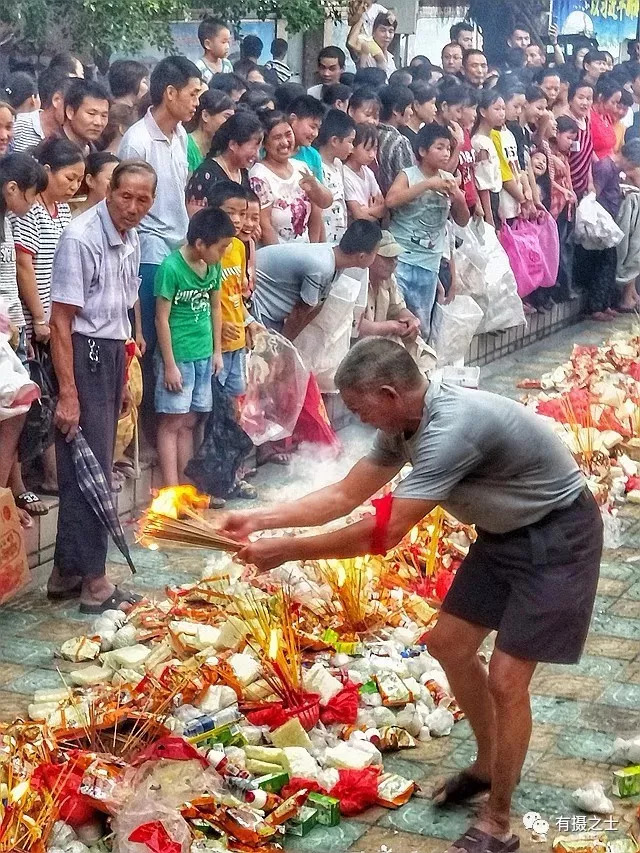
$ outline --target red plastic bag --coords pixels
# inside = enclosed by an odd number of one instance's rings
[[[636,476],[629,476],[626,481],[625,486],[625,493],[636,490],[640,489],[640,477]]]
[[[367,767],[361,770],[339,770],[339,780],[329,793],[340,801],[340,813],[346,816],[354,816],[361,813],[376,803],[379,768],[373,767]]]
[[[56,801],[58,805],[58,817],[70,826],[75,828],[93,820],[97,813],[92,800],[79,792],[83,777],[83,771],[74,769],[70,770],[69,764],[53,764],[49,763],[40,765],[34,772],[32,778],[35,786],[41,786],[56,793]]]
[[[246,713],[246,718],[252,725],[259,726],[267,726],[272,730],[285,724],[291,717],[283,710],[282,703],[271,703],[261,709]]]
[[[328,445],[338,451],[342,448],[340,442],[330,423],[324,402],[316,378],[311,374],[308,383],[304,403],[295,427],[292,438],[295,443],[305,442]]]
[[[357,716],[359,699],[358,686],[348,681],[344,688],[332,698],[328,704],[321,709],[320,718],[323,724],[328,725],[339,723],[350,725],[354,724]]]
[[[139,826],[130,834],[128,840],[137,843],[145,844],[152,853],[181,853],[182,849],[182,844],[172,840],[169,834],[161,821],[156,821]]]
[[[173,736],[165,736],[156,741],[149,746],[137,755],[131,763],[132,766],[139,766],[148,761],[167,759],[182,761],[197,760],[201,763],[204,768],[208,767],[208,763],[201,753],[194,747],[181,737]]]

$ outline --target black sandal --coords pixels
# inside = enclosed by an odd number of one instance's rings
[[[498,838],[475,827],[471,827],[465,834],[455,841],[444,853],[457,853],[457,851],[464,851],[464,853],[513,853],[519,848],[520,844],[518,836],[513,835],[505,841]]]
[[[478,795],[489,791],[491,787],[490,781],[483,780],[475,776],[469,770],[463,770],[448,779],[434,791],[432,798],[435,805],[439,807],[460,804],[468,801]]]
[[[108,610],[115,610],[119,609],[121,604],[126,603],[133,605],[143,600],[141,596],[134,593],[121,590],[116,586],[112,595],[100,604],[92,605],[81,603],[79,607],[79,612],[88,615],[99,615]]]
[[[38,495],[31,491],[24,491],[14,497],[15,504],[18,508],[24,510],[31,516],[43,516],[48,514],[49,510]],[[32,506],[38,503],[42,503],[44,506],[44,510],[37,511]]]

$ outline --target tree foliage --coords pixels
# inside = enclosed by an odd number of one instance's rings
[[[62,45],[69,46],[83,55],[95,58],[116,51],[134,51],[147,42],[161,49],[170,50],[172,45],[169,22],[187,20],[191,17],[192,7],[203,8],[203,3],[186,0],[0,0],[0,32],[13,31],[14,40],[37,54],[59,50]],[[333,5],[336,0],[227,0],[214,0],[213,4],[206,4],[207,11],[235,23],[246,17],[256,17],[263,20],[273,15],[286,21],[289,33],[312,29],[322,25],[326,16],[334,15],[338,7]]]
[[[207,5],[207,10],[224,19],[237,23],[244,17],[254,17],[263,20],[273,16],[286,21],[288,33],[292,34],[313,29],[323,25],[325,18],[339,16],[341,7],[337,0],[214,0]]]

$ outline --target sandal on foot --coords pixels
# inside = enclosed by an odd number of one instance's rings
[[[70,588],[56,590],[47,588],[47,598],[52,601],[64,601],[77,598],[81,595],[83,585],[82,581]]]
[[[457,853],[457,851],[464,851],[464,853],[512,853],[518,849],[520,845],[519,837],[513,834],[509,839],[504,840],[483,831],[473,826],[462,836],[451,845],[445,853]]]
[[[49,510],[38,495],[30,491],[25,491],[15,496],[14,500],[17,507],[24,510],[32,516],[43,516],[47,514]],[[39,510],[35,509],[35,504],[42,504],[45,509]]]
[[[209,496],[209,505],[208,509],[217,510],[223,509],[226,505],[226,501],[224,498],[213,496]]]
[[[447,806],[466,802],[478,795],[490,791],[491,783],[476,776],[465,769],[459,773],[449,778],[433,792],[432,800],[436,806]]]
[[[81,603],[79,607],[80,613],[91,615],[99,615],[108,610],[115,610],[119,609],[121,604],[125,603],[133,605],[143,600],[142,596],[127,591],[121,590],[116,586],[112,595],[101,603],[96,605]]]

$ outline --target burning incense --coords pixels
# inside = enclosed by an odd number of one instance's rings
[[[139,526],[138,541],[152,549],[158,549],[158,542],[166,542],[178,545],[225,551],[236,554],[242,544],[223,534],[209,521],[204,518],[201,512],[209,506],[209,497],[201,494],[192,486],[177,486],[160,490],[141,520]]]

